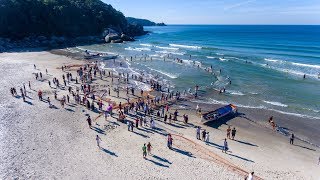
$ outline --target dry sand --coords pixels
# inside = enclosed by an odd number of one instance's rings
[[[225,154],[219,149],[226,135],[227,125],[224,124],[216,128],[202,125],[194,111],[180,111],[180,115],[185,113],[189,115],[190,124],[186,125],[181,122],[170,125],[157,121],[157,131],[149,128],[134,129],[134,133],[127,131],[127,126],[113,118],[105,121],[103,117],[99,117],[94,124],[94,130],[89,129],[86,119],[88,114],[94,119],[100,115],[74,103],[71,95],[71,104],[61,109],[59,102],[55,100],[53,94],[55,90],[49,87],[47,81],[55,77],[62,81],[61,65],[80,64],[85,62],[45,52],[30,52],[28,53],[6,53],[0,54],[0,91],[1,95],[0,108],[0,179],[141,179],[244,179],[246,172],[254,171],[257,176],[263,179],[319,179],[320,173],[318,162],[319,149],[299,141],[296,146],[290,145],[287,138],[273,131],[268,127],[261,124],[254,123],[244,118],[238,117],[227,122],[227,124],[237,128],[236,141],[228,140],[231,153]],[[195,128],[198,124],[209,131],[211,144],[207,145],[195,138]],[[19,95],[23,83],[25,83],[28,97],[26,103],[21,98],[12,97],[9,91],[11,87],[16,87]],[[148,156],[146,160],[142,158],[142,145],[150,141],[153,147],[152,156]],[[49,96],[56,108],[49,108],[47,103],[38,100],[37,93],[39,89],[43,90],[45,99]],[[173,150],[169,150],[166,146],[166,133],[173,133]],[[110,85],[110,78],[104,77],[102,81],[97,79],[94,84]],[[101,137],[103,150],[99,150],[94,139],[97,134]],[[42,71],[44,77],[42,81],[35,80],[33,73]],[[58,97],[68,94],[67,90],[58,90]],[[116,125],[114,129],[104,129],[104,125],[111,124]],[[115,102],[126,100],[110,97]],[[32,91],[28,87],[28,81],[31,81]],[[126,97],[125,93],[121,91],[120,96]],[[33,69],[33,64],[37,64],[37,69]],[[45,75],[45,69],[48,69],[49,74]],[[75,71],[71,71],[74,77],[76,75]],[[178,120],[183,121],[180,116]]]

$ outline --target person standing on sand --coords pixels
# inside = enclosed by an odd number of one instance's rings
[[[132,121],[130,121],[130,127],[132,133],[133,131],[133,126],[134,126]]]
[[[150,142],[147,144],[147,147],[148,155],[151,155],[151,150],[152,146]]]
[[[39,89],[38,94],[39,100],[42,101],[42,91],[40,90]]]
[[[292,144],[293,145],[295,137],[293,133],[292,132],[290,139],[290,144]]]
[[[22,93],[21,95],[23,99],[24,103],[26,100],[25,99],[25,95]]]
[[[23,84],[23,89],[24,87],[23,91],[24,89],[24,93],[27,97],[27,93],[24,82]]]
[[[272,127],[274,131],[276,126],[274,121],[273,118],[273,117],[272,115],[269,119],[269,121],[268,121],[271,126],[272,126]]]
[[[168,117],[166,113],[164,116],[164,122],[166,123]]]
[[[205,137],[205,141],[207,145],[209,142],[209,132],[207,132]]]
[[[171,134],[168,134],[167,145],[169,149],[172,149],[172,142],[173,140]]]
[[[161,117],[164,117],[164,107],[162,105],[161,112]]]
[[[227,152],[229,148],[228,147],[227,139],[225,137],[224,144],[222,152],[228,153]]]
[[[51,107],[51,102],[49,96],[47,99],[49,106],[50,109]]]
[[[70,98],[68,94],[67,97],[67,102],[70,103]]]
[[[236,130],[235,127],[234,127],[231,132],[232,138],[233,141],[236,134]]]
[[[131,124],[129,120],[127,122],[128,131],[130,131],[130,126]]]
[[[206,130],[204,129],[202,132],[202,140],[205,141],[206,134]]]
[[[139,119],[137,117],[135,121],[136,125],[137,130],[139,126]]]
[[[196,137],[199,141],[200,139],[200,134],[201,128],[202,127],[198,126],[196,132]]]
[[[92,128],[92,121],[90,117],[91,116],[88,116],[87,121],[90,128],[91,130]]]
[[[253,180],[253,178],[254,172],[250,172],[252,173],[249,173],[247,177],[246,176],[245,180]]]
[[[230,134],[231,130],[230,126],[228,126],[227,133],[227,138],[231,139],[230,138]]]
[[[96,135],[96,139],[98,148],[101,149],[100,144],[102,140],[101,139],[98,135]]]
[[[107,109],[104,114],[105,114],[105,119],[107,122],[108,113]]]
[[[143,158],[146,158],[147,154],[146,148],[147,150],[146,144],[144,144],[142,148],[143,154]]]
[[[144,117],[143,121],[145,128],[147,125],[147,119],[148,118]]]

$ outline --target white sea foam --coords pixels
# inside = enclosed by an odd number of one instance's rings
[[[140,89],[144,91],[150,91],[151,89],[150,85],[147,84],[139,81],[134,81],[136,88],[137,86],[139,90]]]
[[[227,59],[223,58],[219,58],[220,61],[229,61]]]
[[[235,103],[231,103],[226,101],[220,101],[213,99],[209,98],[209,100],[208,101],[198,100],[191,100],[191,102],[199,103],[210,104],[220,104],[224,105],[229,104],[233,104]],[[239,104],[234,104],[238,107],[248,108],[253,109],[266,109],[266,107],[261,105],[259,106],[251,106]]]
[[[140,44],[141,46],[152,47],[154,45],[148,44]]]
[[[172,52],[165,50],[161,51],[155,51],[155,52],[163,54],[172,54],[179,55],[183,55],[186,53],[178,52]]]
[[[187,45],[173,44],[169,44],[170,46],[175,47],[183,48],[192,49],[201,49],[201,47],[199,46],[193,46]]]
[[[206,58],[210,59],[214,59],[216,57],[210,56],[206,56]]]
[[[296,66],[308,67],[313,68],[320,69],[320,65],[304,64],[302,63],[291,63]]]
[[[182,59],[183,62],[189,65],[195,65],[193,64],[201,66],[201,62],[197,61],[189,60],[184,60]]]
[[[292,115],[295,116],[307,118],[312,119],[320,119],[320,117],[317,117],[306,115],[295,113],[286,112],[278,110],[272,109],[270,109],[276,112],[278,112],[282,114]]]
[[[125,48],[125,50],[136,51],[151,51],[151,49],[149,48],[136,48],[129,47]]]
[[[78,53],[79,51],[75,49],[71,48],[65,48],[67,49],[63,49],[61,50],[67,51],[73,53]]]
[[[272,59],[268,58],[263,59],[266,61],[273,62],[281,62],[281,60]]]
[[[179,50],[179,48],[171,47],[166,47],[158,46],[154,46],[160,49],[173,50]]]
[[[86,51],[86,50],[92,53],[99,53],[106,54],[115,55],[119,55],[117,53],[105,51],[93,50],[91,50],[77,46],[76,48],[82,51]]]
[[[170,73],[155,69],[148,67],[149,69],[155,71],[168,77],[172,79],[174,79],[178,78],[178,75],[177,75]]]
[[[274,105],[275,106],[288,107],[288,105],[278,102],[268,101],[263,100],[263,102],[267,103],[268,104]]]
[[[224,56],[223,55],[225,54],[220,53],[216,53],[216,55]]]
[[[305,73],[305,72],[295,70],[291,69],[284,68],[270,67],[273,69],[286,73],[293,75],[303,77],[301,76],[306,75],[308,77],[316,78],[317,80],[318,75],[316,74]]]
[[[226,90],[227,93],[234,95],[242,96],[245,95],[245,94],[239,91],[230,90]]]
[[[292,115],[294,116],[307,118],[312,119],[320,119],[320,117],[317,117],[306,115],[296,113],[286,112],[278,110],[273,109],[269,109],[266,107],[262,105],[258,106],[251,106],[239,104],[234,104],[238,107],[248,108],[253,109],[265,109],[270,110],[283,114]],[[199,103],[210,104],[220,104],[224,105],[226,104],[230,104],[230,103],[225,101],[221,101],[215,100],[210,98],[208,101],[198,100],[191,100],[191,102]]]

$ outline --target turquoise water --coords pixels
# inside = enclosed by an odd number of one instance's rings
[[[72,49],[77,50],[88,49],[92,51],[105,52],[113,52],[127,58],[131,71],[138,72],[142,71],[151,77],[155,77],[164,84],[174,90],[194,90],[194,85],[199,85],[203,96],[202,101],[209,103],[232,103],[246,107],[271,109],[285,113],[316,118],[320,119],[320,80],[317,76],[320,72],[320,26],[231,26],[217,25],[207,26],[174,25],[163,27],[146,27],[145,29],[152,32],[148,35],[138,38],[136,42],[128,43],[85,46]],[[220,94],[216,91],[225,87],[226,93]],[[174,62],[175,57],[183,60],[183,64]],[[213,72],[208,72],[203,69],[213,66]],[[130,62],[130,56],[136,57]],[[302,79],[305,73],[307,79]],[[143,61],[145,56],[148,61]]]

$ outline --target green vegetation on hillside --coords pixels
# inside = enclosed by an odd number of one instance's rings
[[[137,25],[148,26],[167,26],[163,23],[156,23],[152,21],[145,19],[141,19],[130,17],[126,17],[127,20],[129,24]]]
[[[0,37],[4,37],[16,39],[20,39],[24,37],[33,36],[65,36],[70,37],[94,35],[100,35],[106,27],[111,27],[117,30],[117,31],[126,33],[131,36],[140,35],[144,33],[143,28],[139,25],[129,25],[124,15],[120,12],[116,10],[110,5],[106,4],[99,0],[0,0]]]

